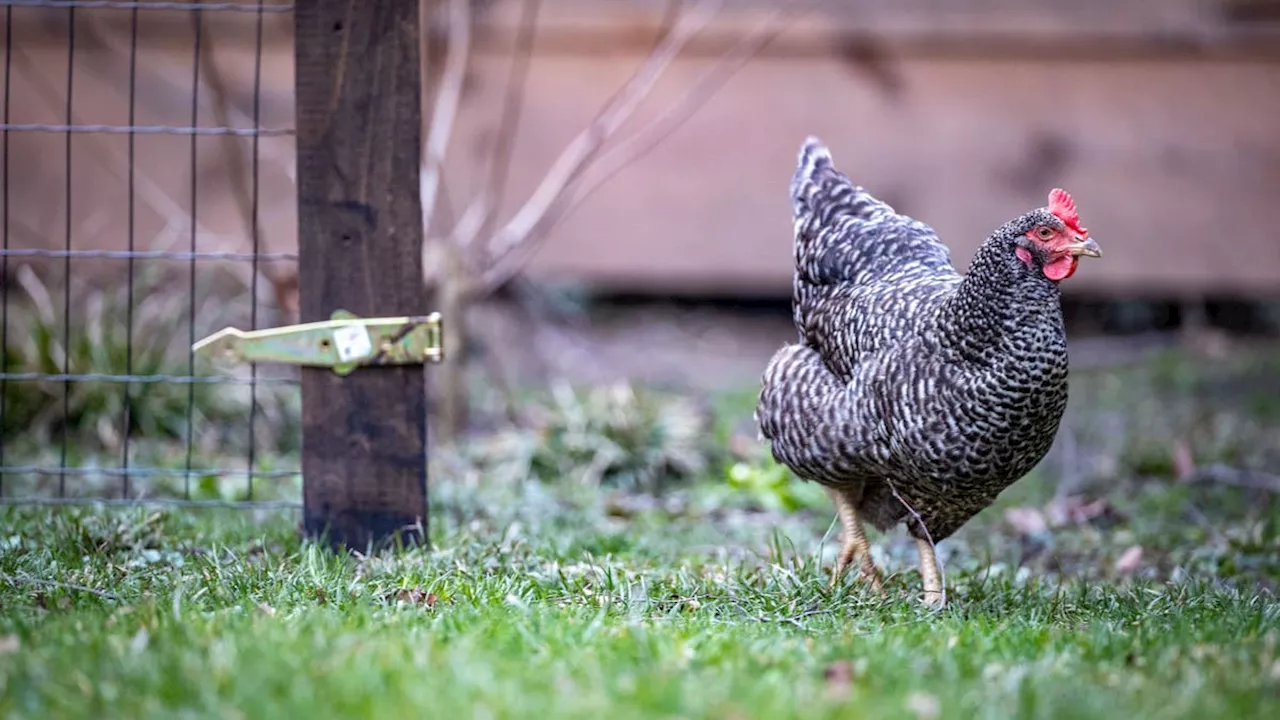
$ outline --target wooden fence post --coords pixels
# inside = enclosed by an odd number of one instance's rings
[[[296,112],[300,306],[301,322],[324,321],[338,308],[366,317],[425,314],[426,295],[421,264],[423,233],[419,192],[419,165],[421,132],[418,0],[297,0],[295,8]],[[344,378],[325,368],[303,368],[302,373],[304,527],[308,536],[325,536],[332,545],[361,551],[396,541],[424,541],[427,518],[426,399],[422,366],[361,367]]]

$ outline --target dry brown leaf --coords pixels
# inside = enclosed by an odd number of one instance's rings
[[[1117,560],[1115,564],[1115,572],[1120,575],[1127,575],[1131,574],[1139,568],[1143,559],[1143,548],[1137,544],[1126,549]]]
[[[1172,450],[1172,466],[1174,470],[1176,478],[1181,481],[1186,481],[1193,477],[1196,472],[1196,464],[1189,448],[1186,442],[1180,439],[1174,442]]]
[[[10,634],[5,636],[0,636],[0,655],[13,653],[18,651],[22,645],[17,635]]]
[[[839,660],[828,666],[824,671],[824,677],[826,681],[826,691],[829,698],[836,699],[846,699],[850,694],[855,676],[855,668],[853,662],[848,660]]]
[[[1018,507],[1005,510],[1005,521],[1017,532],[1021,535],[1035,535],[1044,533],[1048,531],[1048,524],[1042,512],[1034,508],[1024,507]]]
[[[1046,517],[1051,527],[1059,527],[1069,525],[1084,525],[1100,519],[1116,519],[1123,517],[1104,499],[1098,499],[1091,501],[1085,501],[1082,497],[1072,496],[1053,501],[1046,508]]]
[[[434,607],[437,601],[437,597],[433,594],[416,587],[414,588],[403,588],[397,591],[394,595],[396,602],[417,605],[423,605],[429,609]]]

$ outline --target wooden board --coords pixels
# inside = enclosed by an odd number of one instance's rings
[[[1063,291],[1120,295],[1275,295],[1280,285],[1280,244],[1268,219],[1280,188],[1280,92],[1280,63],[1139,60],[1111,63],[1084,59],[1008,60],[920,59],[904,55],[870,68],[834,58],[762,59],[750,63],[679,130],[603,186],[552,235],[527,266],[531,276],[628,292],[786,296],[790,292],[792,232],[787,188],[800,142],[812,133],[829,143],[840,167],[879,196],[938,229],[962,269],[987,235],[1004,221],[1043,203],[1055,185],[1072,191],[1106,258],[1083,265]],[[638,56],[594,59],[539,56],[531,69],[508,189],[507,217],[525,199],[559,153],[641,61]],[[445,174],[453,187],[469,187],[502,97],[505,60],[483,58],[473,94],[457,122],[459,143]],[[635,120],[637,127],[679,99],[707,67],[707,60],[674,62]],[[1048,91],[1053,99],[1030,102]]]
[[[345,0],[300,0],[296,10],[296,72],[301,321],[326,320],[334,310],[344,309],[361,316],[391,316],[422,313],[426,307],[420,260],[422,235],[418,180],[420,138],[418,6],[417,0],[380,0],[357,5]],[[326,369],[305,369],[302,374],[304,523],[307,534],[326,535],[332,544],[362,551],[397,538],[412,542],[426,537],[426,416],[423,367],[361,368],[343,378]]]
[[[840,164],[869,187],[939,228],[962,264],[992,228],[1062,184],[1074,193],[1107,255],[1072,278],[1066,293],[1275,296],[1280,288],[1280,245],[1269,219],[1280,184],[1280,37],[1262,23],[1226,23],[1215,9],[1190,2],[1071,5],[982,0],[963,7],[1010,10],[1000,26],[944,25],[944,15],[885,0],[857,13],[801,22],[745,68],[666,142],[609,181],[551,236],[529,265],[531,276],[626,292],[783,296],[789,294],[791,236],[785,188],[800,139],[813,132],[830,142]],[[525,200],[557,155],[644,58],[664,0],[561,0],[544,4],[503,218]],[[125,135],[82,134],[74,138],[73,223],[75,247],[123,251],[132,237],[140,248],[162,250],[186,241],[190,168],[187,137],[143,134],[135,137],[138,196],[133,234],[127,233]],[[466,206],[484,168],[504,93],[517,2],[495,2],[477,31],[475,57],[444,178],[453,206]],[[21,168],[22,182],[11,187],[9,227],[13,247],[61,249],[65,234],[63,137],[55,133],[10,132],[10,169]],[[53,23],[64,11],[15,8],[11,102],[14,123],[60,123],[65,114],[66,30]],[[140,12],[137,123],[190,124],[191,13]],[[80,123],[121,124],[128,118],[129,13],[78,13],[74,110]],[[235,199],[250,180],[226,159],[237,149],[248,158],[249,138],[208,137],[199,139],[199,249],[248,253],[247,209]],[[260,146],[261,250],[280,254],[296,250],[294,138],[263,137]],[[254,13],[205,13],[203,52],[214,57],[236,107],[230,124],[247,127],[253,92]],[[678,99],[706,68],[710,55],[759,20],[755,12],[724,12],[701,49],[688,48],[638,113],[640,123]],[[292,25],[268,35],[263,65],[262,126],[293,125]],[[76,260],[76,278],[121,282],[123,261]],[[1025,25],[1072,39],[1072,46],[998,40]],[[218,125],[208,92],[200,108],[200,125]],[[291,262],[268,262],[262,269],[287,275]],[[246,279],[249,263],[219,263]],[[883,43],[858,44],[882,24]]]

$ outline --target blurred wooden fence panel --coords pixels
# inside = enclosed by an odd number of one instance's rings
[[[1280,239],[1268,220],[1280,183],[1280,34],[1238,1],[1109,2],[872,0],[829,4],[828,15],[803,21],[779,38],[662,146],[605,185],[549,241],[530,266],[536,275],[629,290],[671,292],[786,293],[790,276],[790,231],[786,187],[802,137],[817,133],[831,144],[841,168],[885,198],[940,229],[961,264],[995,225],[1035,204],[1055,185],[1071,189],[1107,257],[1071,279],[1071,289],[1121,293],[1273,292],[1280,287]],[[513,208],[563,147],[649,51],[664,2],[559,0],[544,5],[508,195]],[[512,0],[496,0],[480,21],[475,69],[470,78],[446,178],[451,196],[462,200],[474,186],[471,169],[491,144],[516,9]],[[14,107],[32,122],[60,121],[65,30],[27,10],[14,9],[21,45],[14,54]],[[28,243],[61,244],[62,207],[46,200],[61,177],[61,150],[25,133],[11,136],[14,166],[23,168],[12,221]],[[83,122],[118,122],[127,30],[112,34],[126,16],[95,18],[98,43],[78,53],[77,111]],[[77,202],[72,211],[96,246],[123,241],[108,160],[115,138],[77,138]],[[208,249],[243,249],[248,241],[229,178],[234,168],[211,161],[243,140],[202,139],[202,171],[223,176],[202,181],[201,236]],[[295,232],[292,137],[264,139],[262,176],[264,251],[291,251]],[[711,56],[760,15],[766,0],[731,0],[723,21],[670,70],[647,105],[655,113],[691,84]],[[160,122],[190,104],[189,52],[172,55],[148,41],[146,122]],[[182,208],[184,160],[166,149],[164,137],[139,143],[139,155],[157,196],[150,221],[157,244]],[[286,23],[269,24],[264,76],[263,126],[289,122],[292,99],[292,37]],[[211,49],[234,108],[243,114],[252,76],[253,32],[208,23]],[[155,35],[190,33],[179,12]],[[202,105],[211,114],[217,104],[206,88]]]
[[[129,121],[131,12],[127,10],[78,8],[73,16],[67,9],[15,7],[6,10],[13,22],[9,95],[11,123],[64,124],[70,106],[72,124],[125,126]],[[198,95],[193,87],[195,28],[192,12],[149,9],[138,13],[135,126],[230,126],[252,129],[257,17],[254,12],[204,12],[200,16],[202,65]],[[259,125],[289,133],[259,138],[260,251],[264,253],[296,253],[296,217],[292,13],[264,13]],[[127,134],[74,133],[71,139],[72,173],[70,206],[73,248],[124,251],[128,241]],[[10,132],[9,233],[12,247],[55,249],[63,246],[68,208],[65,183],[65,136],[59,132]],[[135,135],[135,240],[139,250],[189,250],[191,164],[189,136],[155,133]],[[200,192],[195,218],[199,251],[250,252],[251,136],[205,136],[198,138],[195,179]],[[77,263],[76,277],[123,272],[122,263]],[[269,280],[291,284],[294,267],[264,261],[261,268]],[[249,282],[248,263],[224,266]],[[72,80],[70,104],[66,95],[69,62]],[[72,16],[75,24],[74,48],[69,42]],[[191,116],[193,94],[197,99],[196,117]]]

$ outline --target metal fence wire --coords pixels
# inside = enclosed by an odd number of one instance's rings
[[[292,320],[288,289],[296,286],[296,232],[291,225],[292,141],[290,4],[263,2],[145,2],[0,0],[3,11],[3,95],[0,141],[3,306],[0,312],[0,504],[147,503],[183,505],[298,506],[300,498],[300,394],[295,370],[214,367],[191,352],[193,342],[230,324],[247,330]],[[264,83],[264,64],[282,87]],[[263,199],[266,184],[282,197]]]

